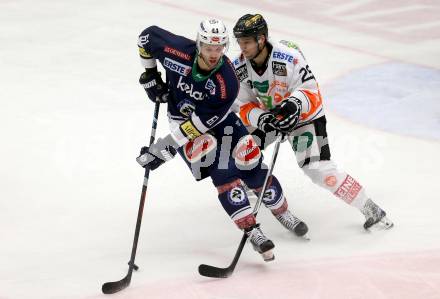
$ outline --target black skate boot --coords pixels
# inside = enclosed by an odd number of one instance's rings
[[[274,215],[279,222],[287,229],[295,234],[300,237],[305,237],[306,239],[306,233],[308,232],[308,228],[306,224],[298,218],[292,214],[289,210],[286,210],[286,211],[280,214],[276,215]]]
[[[266,262],[274,260],[274,255],[272,251],[272,250],[275,246],[272,241],[267,238],[263,233],[260,228],[260,224],[256,224],[256,225],[249,228],[245,229],[245,231],[255,251],[256,251],[261,254],[263,258]]]
[[[386,217],[386,212],[384,211],[376,204],[370,199],[368,199],[362,211],[366,218],[366,222],[364,223],[364,227],[367,231],[368,230],[373,227],[375,228],[382,229],[389,229],[393,227],[393,223]]]

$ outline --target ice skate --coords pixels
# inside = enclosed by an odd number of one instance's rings
[[[306,224],[301,220],[295,216],[288,210],[286,210],[286,211],[280,214],[276,215],[274,215],[279,222],[287,229],[295,234],[296,236],[303,237],[308,240],[306,233],[308,232],[308,228]]]
[[[259,224],[256,225],[251,227],[245,230],[254,249],[256,251],[261,254],[263,258],[266,262],[274,260],[274,255],[272,251],[272,250],[275,246],[272,241],[267,238],[260,229]]]
[[[393,227],[393,222],[389,220],[386,216],[386,212],[384,211],[376,204],[370,199],[368,199],[362,211],[366,218],[366,220],[364,224],[364,228],[369,231],[371,228],[378,229],[389,229]]]

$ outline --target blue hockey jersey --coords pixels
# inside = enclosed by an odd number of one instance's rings
[[[172,135],[176,142],[180,146],[201,135],[224,120],[230,111],[232,105],[238,94],[239,88],[239,83],[232,65],[227,56],[223,55],[217,67],[208,74],[204,75],[198,71],[196,43],[192,40],[176,35],[156,26],[152,26],[145,29],[140,35],[138,41],[139,52],[143,66],[147,68],[155,67],[158,59],[166,71],[166,81],[170,90],[170,97],[168,103],[168,114]]]

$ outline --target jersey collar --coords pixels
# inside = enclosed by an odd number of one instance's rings
[[[192,77],[196,82],[200,82],[207,79],[208,78],[214,73],[223,65],[224,62],[223,55],[220,59],[216,67],[212,70],[206,75],[201,74],[198,70],[197,60],[199,55],[197,51],[196,53],[197,55],[196,56],[193,63],[192,72]]]
[[[253,59],[250,60],[251,65],[254,70],[259,76],[263,75],[266,70],[268,66],[269,59],[272,53],[273,47],[269,42],[268,43],[267,41],[265,46],[267,47],[268,53],[265,59],[265,60],[261,66],[259,66],[255,63]]]

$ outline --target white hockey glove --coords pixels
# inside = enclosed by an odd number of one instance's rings
[[[172,138],[171,135],[167,135],[164,139],[160,138],[153,144],[149,147],[142,147],[139,156],[135,159],[143,168],[148,167],[152,170],[154,170],[164,163],[174,158],[177,152],[175,148],[176,144]]]

